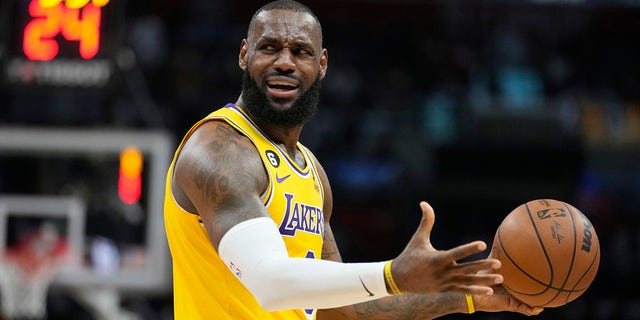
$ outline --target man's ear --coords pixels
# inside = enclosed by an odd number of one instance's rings
[[[328,65],[328,53],[327,49],[322,49],[322,54],[320,58],[320,77],[322,80],[325,76],[327,71]]]
[[[239,66],[242,70],[246,70],[247,64],[247,57],[248,47],[247,40],[243,39],[241,43],[238,60]]]

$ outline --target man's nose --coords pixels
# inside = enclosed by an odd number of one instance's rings
[[[293,54],[289,48],[283,48],[278,54],[278,56],[274,63],[274,67],[279,71],[285,73],[291,73],[295,71],[296,66],[293,60]]]

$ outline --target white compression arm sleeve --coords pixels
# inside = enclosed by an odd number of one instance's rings
[[[242,283],[254,296],[263,308],[269,311],[305,308],[331,308],[363,302],[388,296],[384,278],[384,262],[366,263],[341,263],[323,260],[289,257],[283,240],[274,221],[266,216],[244,221],[233,227],[221,238],[218,251],[221,258]]]

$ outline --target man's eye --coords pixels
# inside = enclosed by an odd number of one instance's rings
[[[294,52],[298,55],[304,55],[311,56],[312,54],[308,51],[304,49],[299,49]]]
[[[271,45],[266,45],[262,46],[261,50],[267,52],[275,52],[277,50],[275,46]]]

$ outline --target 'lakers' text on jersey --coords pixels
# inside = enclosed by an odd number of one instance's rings
[[[285,193],[284,195],[286,199],[286,211],[279,229],[280,233],[284,236],[295,236],[297,231],[306,232],[322,235],[324,230],[323,217],[322,209],[318,207],[304,204],[294,201],[295,194]]]
[[[170,182],[175,161],[175,155],[167,176],[165,202],[165,226],[173,260],[174,313],[178,319],[315,319],[316,310],[291,310],[275,312],[268,312],[262,309],[253,297],[237,279],[229,268],[220,258],[210,242],[205,229],[200,223],[198,215],[185,211],[173,199]],[[223,108],[213,112],[193,126],[186,134],[176,152],[177,155],[188,137],[205,121],[225,121],[253,142],[260,155],[269,179],[269,184],[261,199],[267,210],[278,226],[288,251],[290,257],[309,258],[320,259],[324,232],[324,221],[323,208],[324,192],[311,152],[299,142],[297,146],[304,159],[304,166],[298,164],[279,146],[273,142],[253,123],[242,109],[229,103]]]

